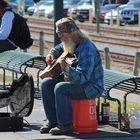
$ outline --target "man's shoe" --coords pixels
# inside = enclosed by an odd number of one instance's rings
[[[71,124],[67,124],[63,125],[60,125],[54,128],[52,128],[49,132],[50,134],[55,135],[62,135],[69,134],[73,132],[73,125]]]
[[[40,133],[43,133],[41,134],[45,133],[49,133],[49,132],[52,128],[56,127],[56,124],[47,125],[49,124],[42,126],[40,129]]]

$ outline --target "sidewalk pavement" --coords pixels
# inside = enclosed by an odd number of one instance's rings
[[[140,132],[138,133],[132,133],[121,131],[120,131],[116,128],[112,127],[108,125],[99,125],[97,132],[93,133],[77,134],[65,135],[57,136],[53,136],[49,134],[40,134],[39,130],[43,123],[44,125],[45,121],[45,116],[44,111],[42,105],[42,101],[39,99],[35,99],[33,110],[30,116],[24,118],[24,126],[23,130],[15,132],[0,132],[0,140],[49,140],[47,139],[52,140],[50,139],[56,140],[56,139],[60,140],[77,139],[96,140],[125,140],[123,139],[132,140],[139,140],[140,138]]]

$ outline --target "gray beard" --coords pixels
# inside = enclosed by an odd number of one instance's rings
[[[73,42],[73,41],[69,39],[68,41],[64,41],[62,42],[63,46],[65,52],[67,52],[71,54],[73,54],[76,46],[75,42]]]

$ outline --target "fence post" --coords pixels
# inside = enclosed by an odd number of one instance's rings
[[[20,11],[21,5],[20,0],[18,0],[17,3],[17,13],[21,12]]]
[[[116,23],[119,28],[120,25],[120,19],[119,10],[117,8],[117,16]]]
[[[134,66],[133,75],[138,76],[139,72],[140,64],[140,52],[136,52],[134,63]]]
[[[109,48],[105,48],[104,50],[105,56],[105,67],[106,69],[110,69],[110,57]]]
[[[93,11],[91,7],[89,10],[89,22],[92,23],[93,19]]]
[[[72,8],[69,9],[69,14],[71,15],[69,15],[71,19],[73,19],[73,15]]]
[[[97,28],[96,26],[96,32],[99,33],[100,31],[100,4],[99,0],[95,0],[95,12],[96,20],[96,24]]]
[[[39,17],[39,5],[40,4],[36,3],[36,16]]]
[[[138,25],[140,31],[140,10],[138,13]]]
[[[44,44],[45,46],[44,41],[44,32],[42,31],[40,31],[40,37],[39,41],[40,45],[39,43],[40,47],[40,55],[43,55],[44,57]]]
[[[111,12],[110,21],[110,25],[112,28],[113,24],[113,17],[112,10],[109,12]]]

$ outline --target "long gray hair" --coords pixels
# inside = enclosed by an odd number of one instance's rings
[[[82,29],[79,30],[74,32],[77,34],[82,38],[88,39],[88,40],[92,41],[90,37],[86,31]]]

